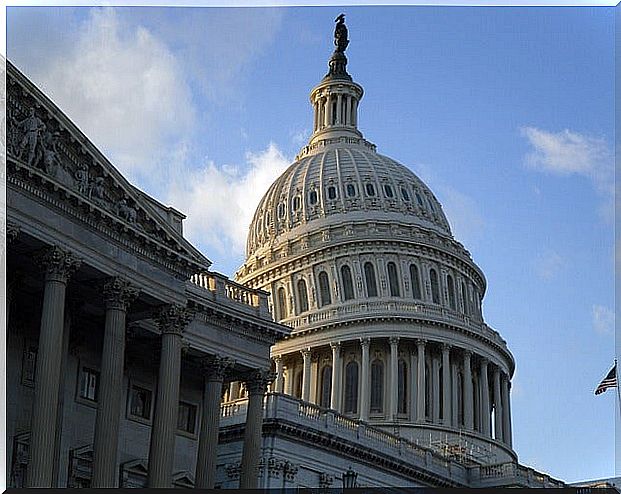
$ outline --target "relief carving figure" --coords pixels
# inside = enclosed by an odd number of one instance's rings
[[[128,205],[126,199],[121,199],[118,206],[118,213],[120,217],[124,219],[130,223],[135,223],[136,219],[136,210],[132,207]]]
[[[36,116],[34,106],[29,111],[29,115],[25,119],[18,123],[18,128],[24,131],[24,135],[21,140],[19,146],[19,153],[18,157],[21,159],[27,147],[28,151],[27,165],[32,165],[34,161],[36,148],[38,142],[39,134],[43,127],[43,122]]]
[[[84,163],[79,163],[76,171],[74,176],[78,192],[84,195],[88,195],[89,189],[89,171],[88,166]]]
[[[105,196],[104,177],[96,177],[90,187],[89,196],[92,199],[96,202],[101,203],[105,202]]]
[[[41,129],[44,133],[41,139],[41,144],[44,170],[53,177],[57,177],[59,166],[60,165],[57,159],[57,153],[55,140],[59,133],[52,134],[48,129],[47,131],[45,124],[42,124]],[[37,162],[39,157],[37,156]]]

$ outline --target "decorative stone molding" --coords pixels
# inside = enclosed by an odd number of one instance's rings
[[[106,308],[111,309],[116,309],[126,311],[131,303],[139,296],[139,290],[134,287],[128,280],[120,277],[114,277],[105,282],[103,289],[103,292]]]
[[[6,226],[6,239],[7,245],[9,245],[16,240],[20,232],[21,228],[17,225],[13,223],[7,221]]]
[[[81,265],[82,261],[72,253],[57,246],[44,249],[35,255],[35,262],[45,270],[47,279],[53,280],[66,283],[71,276],[78,270]]]
[[[168,333],[181,335],[187,326],[194,318],[194,312],[186,307],[174,304],[164,306],[160,309],[157,315],[157,323],[160,329],[163,334]]]
[[[285,480],[290,481],[291,481],[295,480],[295,476],[297,475],[299,468],[298,466],[287,460],[286,460],[283,465],[283,472]]]
[[[237,480],[240,478],[241,470],[241,464],[238,462],[233,463],[227,464],[225,468],[226,474],[229,480]]]
[[[319,475],[319,488],[322,489],[326,489],[330,487],[334,482],[334,476],[328,474],[322,471]]]

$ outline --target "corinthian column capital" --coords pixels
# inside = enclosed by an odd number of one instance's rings
[[[105,308],[122,310],[126,311],[130,304],[137,298],[139,291],[130,282],[123,278],[119,277],[114,277],[105,282],[103,289],[104,299],[106,306]]]
[[[40,267],[45,270],[47,280],[51,280],[66,283],[71,276],[80,266],[82,261],[72,253],[57,246],[54,246],[41,251],[35,255],[35,260]]]
[[[262,394],[266,392],[268,386],[276,377],[276,373],[268,369],[258,369],[252,371],[246,375],[244,381],[249,394]]]
[[[157,317],[157,323],[163,335],[164,333],[181,335],[185,329],[185,328],[192,320],[195,314],[191,310],[183,306],[175,304],[171,304],[163,307],[159,310]]]
[[[218,356],[207,356],[200,360],[201,368],[206,379],[210,381],[222,381],[235,362],[233,358]]]

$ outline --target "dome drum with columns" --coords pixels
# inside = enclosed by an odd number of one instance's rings
[[[293,164],[273,183],[259,203],[249,230],[246,261],[237,274],[238,282],[270,292],[272,312],[276,320],[293,328],[291,335],[271,348],[278,376],[273,390],[306,400],[421,444],[440,442],[448,444],[467,438],[472,463],[491,464],[517,460],[512,447],[510,389],[515,363],[503,337],[484,323],[481,302],[486,289],[485,277],[462,244],[454,239],[440,203],[429,189],[410,169],[376,152],[376,146],[365,140],[358,128],[358,106],[364,91],[347,72],[343,43],[332,54],[329,73],[311,92],[310,100],[314,111],[314,133]]]

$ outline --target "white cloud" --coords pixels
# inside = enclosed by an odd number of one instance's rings
[[[593,327],[596,332],[602,334],[614,334],[615,319],[615,315],[614,311],[607,307],[602,305],[592,305],[592,315]]]
[[[165,44],[143,27],[131,27],[122,22],[114,9],[92,9],[87,21],[81,25],[75,42],[66,54],[57,56],[44,68],[37,68],[35,77],[45,91],[63,110],[112,160],[130,178],[150,177],[166,161],[171,149],[177,147],[191,129],[195,114],[190,92],[175,57]]]
[[[552,250],[546,250],[546,251],[538,255],[533,264],[535,272],[539,278],[545,281],[549,281],[559,274],[566,265],[565,259],[556,252]]]
[[[185,233],[195,243],[217,250],[219,254],[240,255],[244,253],[247,230],[259,201],[272,182],[289,166],[290,160],[284,156],[275,144],[271,143],[267,149],[258,153],[248,153],[246,167],[226,165],[218,166],[211,161],[199,170],[186,170],[184,174],[172,187],[169,196],[169,201],[188,215],[184,223]]]
[[[528,140],[533,149],[525,158],[526,165],[539,171],[563,175],[580,175],[590,179],[597,192],[606,200],[601,212],[610,220],[613,214],[614,186],[614,162],[612,153],[605,139],[582,134],[566,129],[556,133],[543,130],[533,127],[522,127],[521,132]]]

